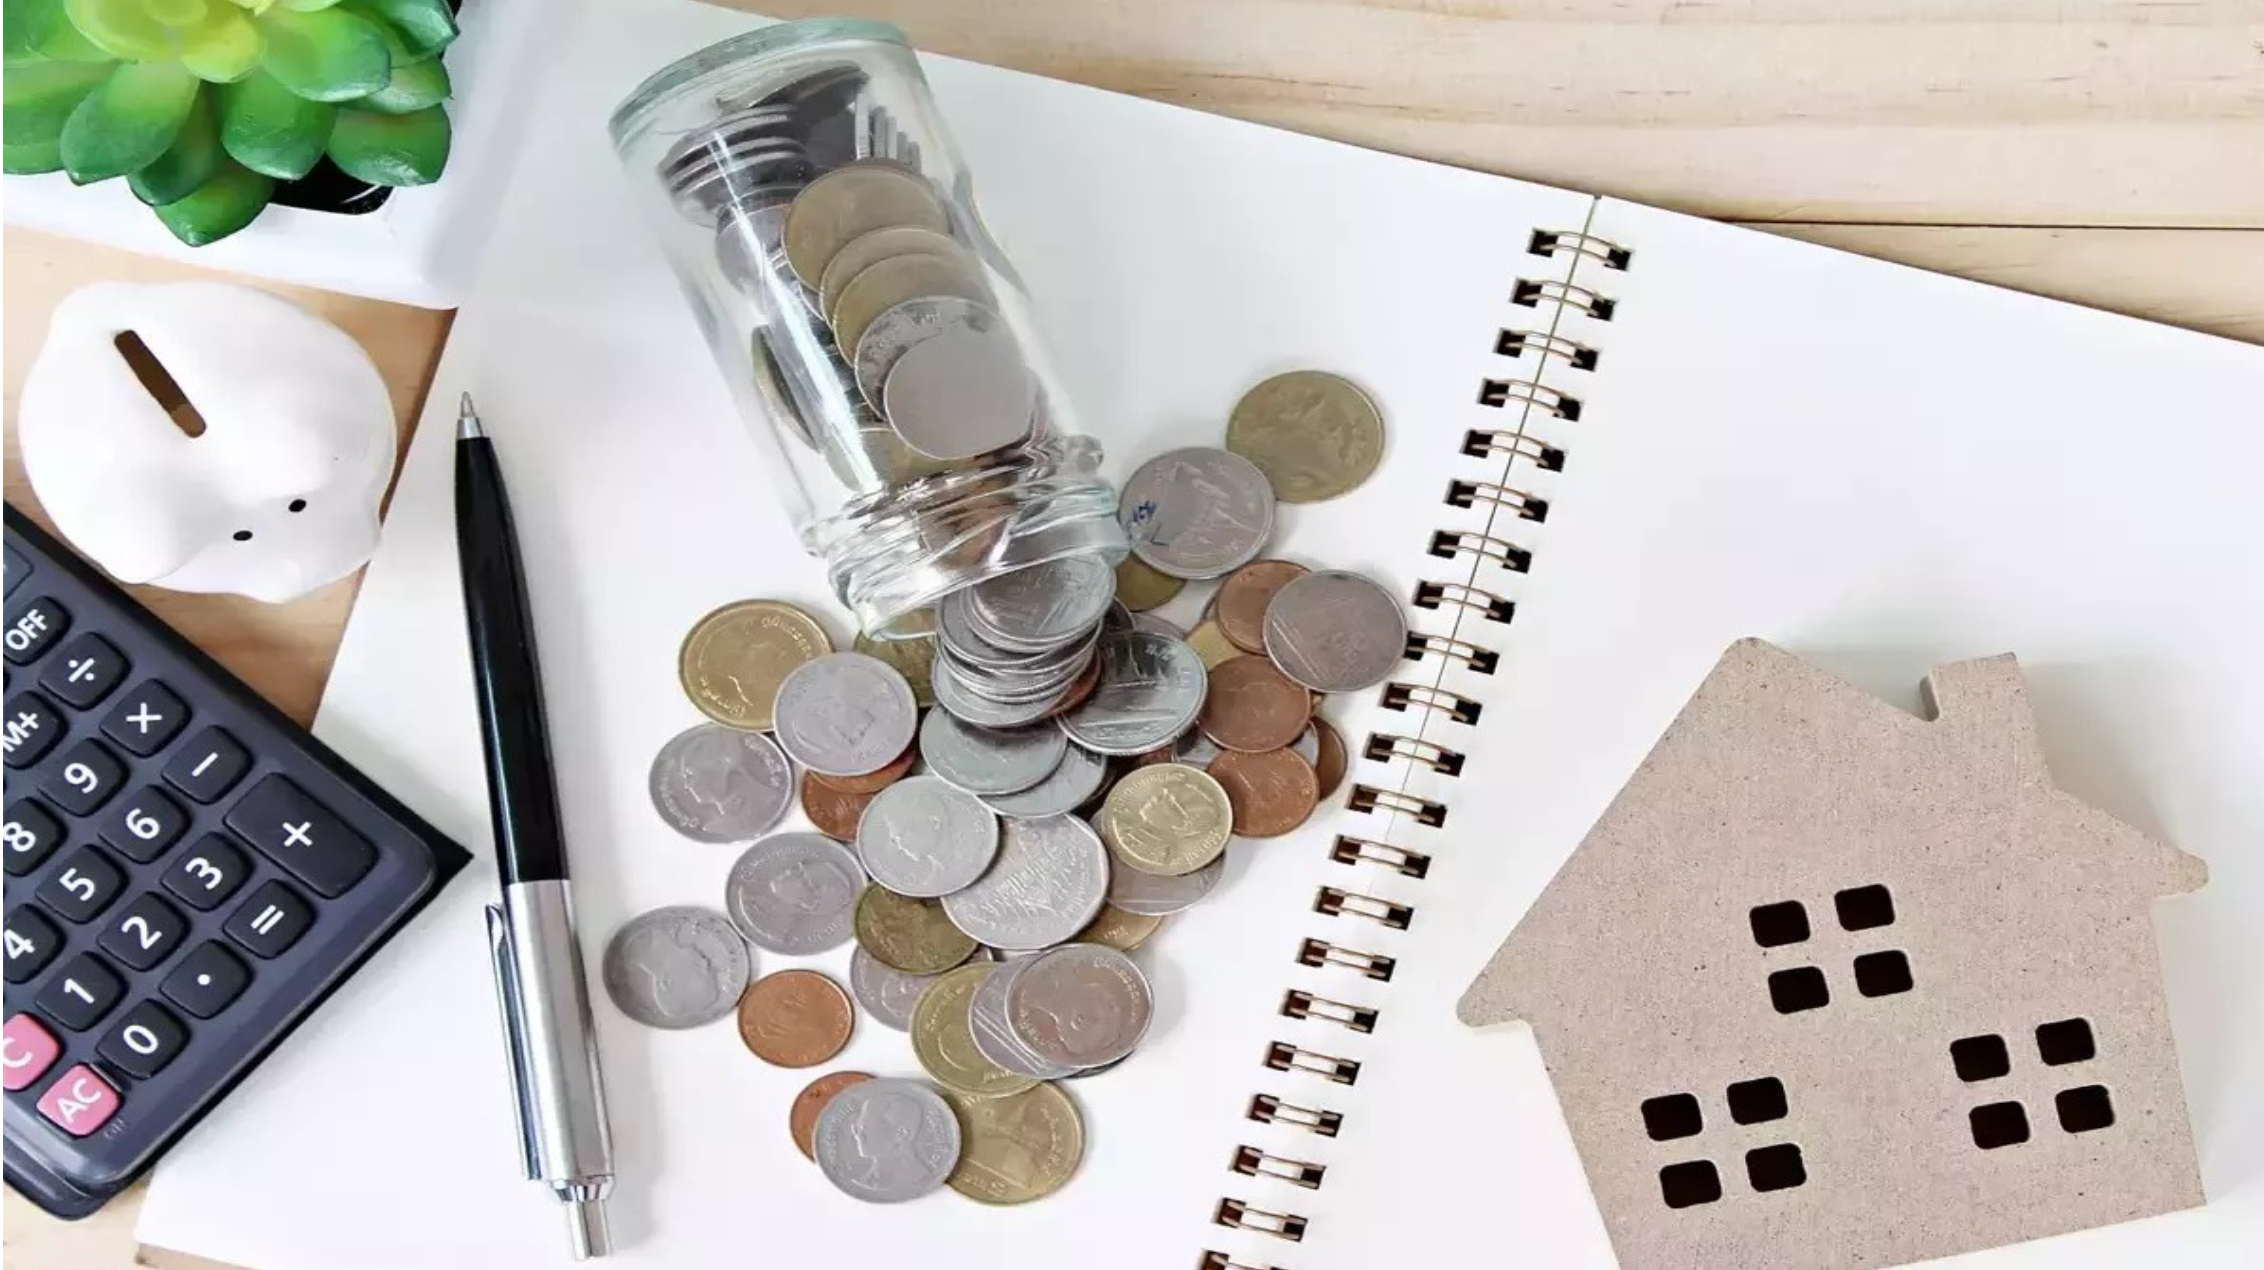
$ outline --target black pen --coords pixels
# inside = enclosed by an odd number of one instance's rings
[[[610,1252],[604,1205],[613,1180],[612,1151],[588,991],[575,930],[565,849],[523,568],[496,453],[466,392],[461,400],[456,458],[455,509],[459,556],[502,900],[487,909],[490,949],[512,1074],[515,1115],[526,1177],[545,1183],[566,1206],[576,1260]]]

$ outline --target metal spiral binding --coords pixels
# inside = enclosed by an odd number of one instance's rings
[[[1484,558],[1519,574],[1531,569],[1532,551],[1490,530],[1501,524],[1546,522],[1550,501],[1529,489],[1488,479],[1452,479],[1441,502],[1456,509],[1498,509],[1485,532],[1455,529],[1432,531],[1426,550],[1439,559]],[[1339,939],[1304,938],[1293,953],[1296,965],[1329,972],[1333,991],[1393,981],[1400,959],[1340,941],[1367,942],[1356,933]],[[1566,451],[1527,434],[1521,424],[1515,428],[1469,429],[1460,443],[1463,456],[1503,463],[1512,471],[1562,472]],[[1429,877],[1430,854],[1372,838],[1339,833],[1327,849],[1331,863],[1419,881]],[[1494,339],[1493,354],[1593,372],[1602,354],[1590,344],[1550,331],[1503,327]],[[1581,419],[1583,400],[1537,378],[1484,378],[1476,401],[1491,410],[1518,406],[1571,423]],[[1301,1024],[1330,1024],[1359,1034],[1378,1031],[1383,1012],[1375,1006],[1295,988],[1284,991],[1278,1013]],[[1314,893],[1313,910],[1333,918],[1358,918],[1389,930],[1407,930],[1417,914],[1415,905],[1342,886],[1323,885]],[[1245,1119],[1270,1128],[1335,1139],[1345,1127],[1343,1112],[1262,1092],[1252,1095]],[[1464,752],[1418,734],[1369,733],[1360,758],[1386,764],[1399,759],[1451,778],[1464,774]],[[1419,610],[1459,607],[1482,621],[1509,625],[1517,614],[1515,600],[1466,581],[1420,581],[1410,601]],[[1475,725],[1483,703],[1438,686],[1393,681],[1381,687],[1378,704],[1396,713],[1426,711],[1451,725]],[[1270,1041],[1261,1060],[1265,1070],[1346,1086],[1356,1083],[1363,1064],[1289,1041]],[[1220,1198],[1210,1217],[1216,1226],[1302,1243],[1310,1232],[1310,1218],[1232,1197]],[[1230,1173],[1318,1191],[1326,1180],[1328,1166],[1243,1143],[1229,1161]],[[1591,287],[1558,280],[1517,278],[1509,300],[1521,308],[1550,303],[1608,322],[1616,312],[1617,300]],[[1344,799],[1348,811],[1402,815],[1423,826],[1444,825],[1448,804],[1394,788],[1354,781]],[[1614,272],[1630,268],[1632,251],[1586,232],[1539,230],[1527,247],[1536,256],[1574,255]],[[1404,652],[1410,662],[1437,655],[1484,676],[1498,672],[1500,652],[1454,635],[1410,632]],[[1195,1270],[1292,1270],[1285,1266],[1241,1260],[1226,1251],[1204,1250]]]

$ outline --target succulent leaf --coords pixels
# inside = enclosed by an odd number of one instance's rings
[[[63,167],[59,140],[51,141],[0,145],[0,170],[8,174],[37,174],[59,171]]]
[[[183,33],[180,61],[193,73],[210,82],[227,83],[243,78],[258,65],[264,50],[264,41],[252,19],[227,4],[216,4],[199,24]]]
[[[353,103],[353,108],[392,114],[407,113],[435,105],[447,99],[451,93],[451,81],[441,59],[429,58],[421,61],[394,65],[391,79],[385,88]]]
[[[200,92],[172,145],[157,159],[129,175],[128,184],[135,196],[146,204],[157,206],[174,202],[206,184],[218,172],[225,156],[220,142],[218,109],[212,91]]]
[[[147,14],[161,24],[170,27],[183,27],[192,26],[203,21],[210,9],[209,0],[140,0],[141,6]]]
[[[446,0],[344,0],[345,7],[389,28],[397,34],[409,60],[421,60],[442,51],[458,36],[458,26]]]
[[[9,147],[56,144],[70,115],[91,91],[110,75],[108,65],[62,62],[43,62],[7,67],[0,75],[0,100],[4,100],[4,141]]]
[[[291,10],[303,12],[311,12],[329,8],[339,3],[341,0],[277,0],[281,7]]]
[[[204,185],[188,195],[154,209],[158,218],[179,240],[190,246],[203,246],[234,233],[251,223],[266,207],[274,191],[273,179],[223,158],[216,174]]]
[[[114,60],[112,54],[89,41],[71,22],[62,0],[5,0],[4,20],[0,20],[0,43],[4,43],[7,66],[47,61],[102,62]]]
[[[221,140],[231,158],[251,169],[277,179],[289,180],[305,176],[322,157],[338,110],[334,105],[302,99],[264,72],[259,72],[221,90]]]
[[[258,23],[267,43],[262,67],[291,91],[310,100],[330,102],[349,101],[383,89],[390,77],[391,59],[383,34],[371,22],[339,7],[302,13],[279,7],[268,12]]]
[[[437,105],[406,114],[386,114],[349,108],[340,110],[328,147],[329,158],[349,175],[375,184],[396,187],[422,185],[437,179],[445,167],[450,145],[450,126],[444,108]]]
[[[60,139],[64,167],[74,181],[82,184],[130,173],[158,158],[171,146],[197,98],[202,82],[184,68],[172,62],[119,63],[76,107],[65,122]]]
[[[89,40],[117,58],[136,61],[172,60],[176,50],[167,27],[137,0],[65,0],[65,8],[71,24]]]

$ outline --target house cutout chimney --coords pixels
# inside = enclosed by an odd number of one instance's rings
[[[2202,885],[2202,864],[2053,787],[2017,662],[2008,655],[1940,666],[1924,679],[1925,716],[1913,716],[1768,643],[1734,643],[1460,1001],[1468,1024],[1530,1023],[1623,1270],[1722,1265],[1754,1270],[1908,1263],[2162,1213],[2204,1202],[2150,920],[2155,901]]]

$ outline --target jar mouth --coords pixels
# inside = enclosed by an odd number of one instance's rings
[[[777,22],[710,45],[665,66],[646,78],[611,114],[607,131],[618,148],[646,115],[668,99],[714,74],[743,72],[748,59],[861,43],[880,43],[910,49],[907,35],[893,24],[868,19],[828,18]]]

